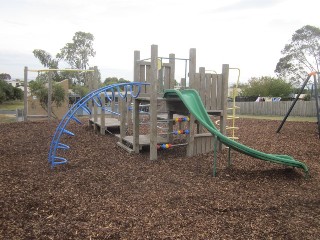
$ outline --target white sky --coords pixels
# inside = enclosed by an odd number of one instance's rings
[[[13,78],[23,78],[23,69],[25,65],[32,69],[43,68],[39,62],[32,54],[33,49],[42,49],[54,56],[69,42],[77,31],[90,32],[95,36],[94,47],[97,56],[89,61],[91,66],[97,65],[102,74],[102,81],[107,77],[122,77],[129,80],[133,79],[133,50],[141,50],[141,59],[150,57],[150,44],[157,44],[159,49],[159,56],[168,57],[170,53],[175,53],[176,57],[183,58],[189,58],[189,48],[197,48],[197,67],[204,67],[220,72],[222,63],[228,63],[232,67],[241,68],[240,82],[245,82],[251,77],[274,76],[274,70],[285,44],[289,43],[292,35],[296,30],[306,25],[320,26],[320,18],[319,14],[320,2],[315,0],[200,0],[194,1],[186,0],[58,0],[0,0],[1,6],[0,24],[2,33],[0,39],[0,73],[8,73]],[[184,69],[177,64],[176,79],[184,76]],[[236,81],[237,75],[235,70],[230,76],[230,83]],[[30,79],[35,76],[30,73]]]

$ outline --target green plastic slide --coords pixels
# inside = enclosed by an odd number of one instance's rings
[[[290,166],[294,167],[301,168],[305,171],[306,175],[308,175],[308,170],[307,166],[303,163],[296,160],[290,156],[286,155],[281,155],[269,154],[255,150],[251,148],[237,142],[229,138],[221,133],[215,126],[211,120],[205,108],[197,91],[193,89],[180,90],[171,89],[165,90],[164,97],[167,98],[180,98],[184,104],[190,112],[210,133],[217,137],[219,141],[230,148],[242,153],[253,157],[259,159],[276,163]]]

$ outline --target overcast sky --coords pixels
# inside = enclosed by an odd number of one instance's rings
[[[245,82],[251,77],[274,76],[274,70],[285,44],[289,43],[292,35],[296,30],[306,25],[320,26],[320,19],[319,12],[320,2],[315,0],[174,0],[20,0],[0,0],[1,6],[0,24],[2,33],[0,39],[0,73],[8,73],[13,78],[23,78],[23,69],[25,65],[32,69],[43,68],[31,52],[35,49],[42,49],[54,56],[69,42],[77,31],[90,32],[95,36],[94,47],[97,56],[89,61],[91,66],[97,65],[102,74],[102,79],[114,76],[132,80],[133,73],[133,50],[141,50],[141,58],[150,58],[150,48],[151,44],[157,44],[159,49],[159,56],[166,57],[173,52],[178,58],[189,58],[189,48],[197,48],[197,67],[204,67],[220,72],[222,63],[227,63],[232,67],[241,68],[240,82]],[[179,63],[176,75],[177,79],[184,76],[183,63]],[[237,77],[235,70],[231,75],[230,83],[234,82]],[[31,78],[35,76],[30,73]]]

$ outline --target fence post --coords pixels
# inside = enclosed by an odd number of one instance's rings
[[[28,84],[27,80],[28,76],[28,68],[29,67],[25,66],[24,71],[24,104],[23,117],[24,121],[26,121],[29,119],[27,118],[28,112]]]

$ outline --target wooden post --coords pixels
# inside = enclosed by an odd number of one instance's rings
[[[181,88],[184,89],[186,88],[186,78],[181,78]]]
[[[169,121],[168,126],[168,131],[169,135],[168,133],[167,138],[168,143],[172,143],[173,139],[173,135],[171,134],[173,131],[173,121]],[[168,116],[167,118],[171,120],[173,119],[173,113],[172,111],[168,111]]]
[[[139,153],[139,122],[140,124],[139,117],[139,105],[140,101],[138,99],[134,99],[133,112],[133,150],[135,153]]]
[[[196,63],[196,50],[195,48],[191,48],[189,52],[189,86],[190,88],[194,88],[195,84]],[[191,114],[189,115],[190,121],[188,127],[190,131],[190,135],[189,133],[187,140],[188,138],[187,152],[187,156],[190,157],[194,155],[194,141],[195,117]]]
[[[133,71],[134,69],[133,80],[135,82],[141,82],[140,71],[140,63],[139,65],[140,57],[140,51],[136,51],[138,50],[134,51],[134,66]],[[133,91],[136,93],[138,89],[138,87],[133,87]],[[145,89],[141,89],[142,96],[144,92],[145,93],[146,90]],[[141,94],[140,95],[141,97]]]
[[[101,108],[101,116],[100,114],[101,119],[100,132],[100,134],[105,135],[106,131],[104,130],[106,130],[105,123],[105,114],[106,116],[105,112],[104,107],[105,109],[105,93],[100,93],[101,103],[102,107]]]
[[[200,82],[198,83],[197,84],[199,91],[200,96],[204,106],[207,110],[206,98],[205,94],[207,86],[206,87],[205,76],[205,68],[200,66],[199,71],[200,79],[199,77]],[[202,125],[198,124],[197,125],[197,133],[203,133],[204,131],[204,127]]]
[[[167,88],[166,83],[170,79],[166,79],[166,74],[165,76],[167,68],[168,67],[161,66],[161,67],[158,71],[158,80],[157,82],[159,91],[162,92]]]
[[[97,104],[95,103],[93,103],[93,123],[94,131],[97,131],[98,117],[97,113],[98,109]]]
[[[190,132],[188,136],[187,137],[187,143],[188,141],[187,150],[187,156],[190,157],[194,155],[194,135],[195,125],[194,120],[195,122],[195,117],[191,114],[189,114],[189,117],[190,121],[188,123],[188,128]]]
[[[116,99],[118,99],[118,112],[120,108],[119,103],[119,96],[116,98],[116,92],[115,92],[113,97],[115,98],[113,99],[112,100],[110,104],[110,107],[112,112],[116,112],[115,109],[115,107]],[[115,118],[113,113],[110,113],[110,118]]]
[[[150,103],[150,160],[156,160],[157,158],[157,97],[158,91],[157,87],[158,73],[157,63],[158,57],[158,46],[156,45],[152,45],[151,48],[151,71],[150,82],[151,86]]]
[[[170,71],[170,75],[169,88],[173,89],[175,84],[175,54],[169,54]]]
[[[94,70],[92,86],[94,88],[91,90],[95,90],[98,89],[98,71],[97,66],[94,66]],[[94,130],[97,131],[98,117],[98,107],[96,103],[92,103],[94,104]]]
[[[133,108],[132,112],[133,116],[132,122],[133,120],[133,150],[135,153],[139,153],[139,128],[140,127],[139,108],[140,101],[136,100],[138,99],[133,99]],[[136,51],[138,50],[134,51],[134,72],[133,81],[136,82],[141,82],[140,75],[140,66],[139,62],[140,58],[140,51]],[[133,91],[136,93],[138,89],[137,88],[133,88]],[[142,88],[140,92],[144,92]]]
[[[222,67],[222,89],[220,89],[221,93],[221,105],[223,112],[220,117],[220,132],[225,135],[226,135],[226,129],[227,111],[227,107],[228,87],[229,69],[229,64],[223,64]],[[222,149],[222,144],[220,144],[218,149]]]
[[[121,140],[124,139],[124,138],[126,134],[126,119],[127,111],[126,106],[127,108],[126,100],[124,99],[121,100],[119,99],[118,105],[120,109],[119,108],[120,115],[121,113],[120,118],[120,134]]]
[[[198,83],[199,89],[199,93],[202,101],[206,109],[207,109],[206,98],[205,94],[206,92],[205,75],[205,69],[204,67],[200,67],[199,70],[200,78],[200,82]]]
[[[24,71],[24,105],[23,116],[24,114],[23,118],[25,122],[26,121],[29,119],[27,118],[28,112],[28,84],[27,80],[28,76],[28,68],[29,67],[25,66]]]
[[[139,76],[140,72],[139,65],[138,61],[140,60],[140,51],[134,51],[134,72],[133,81],[136,82],[140,82],[139,79],[140,79]]]
[[[195,81],[194,77],[196,72],[196,50],[195,48],[191,48],[189,54],[189,86],[190,88],[194,88]]]
[[[52,76],[53,72],[49,71],[48,74],[48,107],[47,105],[48,118],[49,122],[51,120],[52,110]]]
[[[93,81],[95,73],[93,72],[94,73],[89,75],[88,86],[89,92],[92,92],[93,88]],[[91,112],[92,112],[93,108],[93,103],[91,99],[89,102],[88,100],[88,107]]]
[[[129,128],[129,126],[132,122],[132,111],[133,113],[132,106],[132,97],[128,95],[126,99],[126,107],[127,121],[127,125]]]
[[[93,85],[94,89],[98,89],[99,86],[98,85],[99,80],[98,82],[98,80],[99,74],[97,66],[94,66],[94,71],[93,80],[94,84]]]

